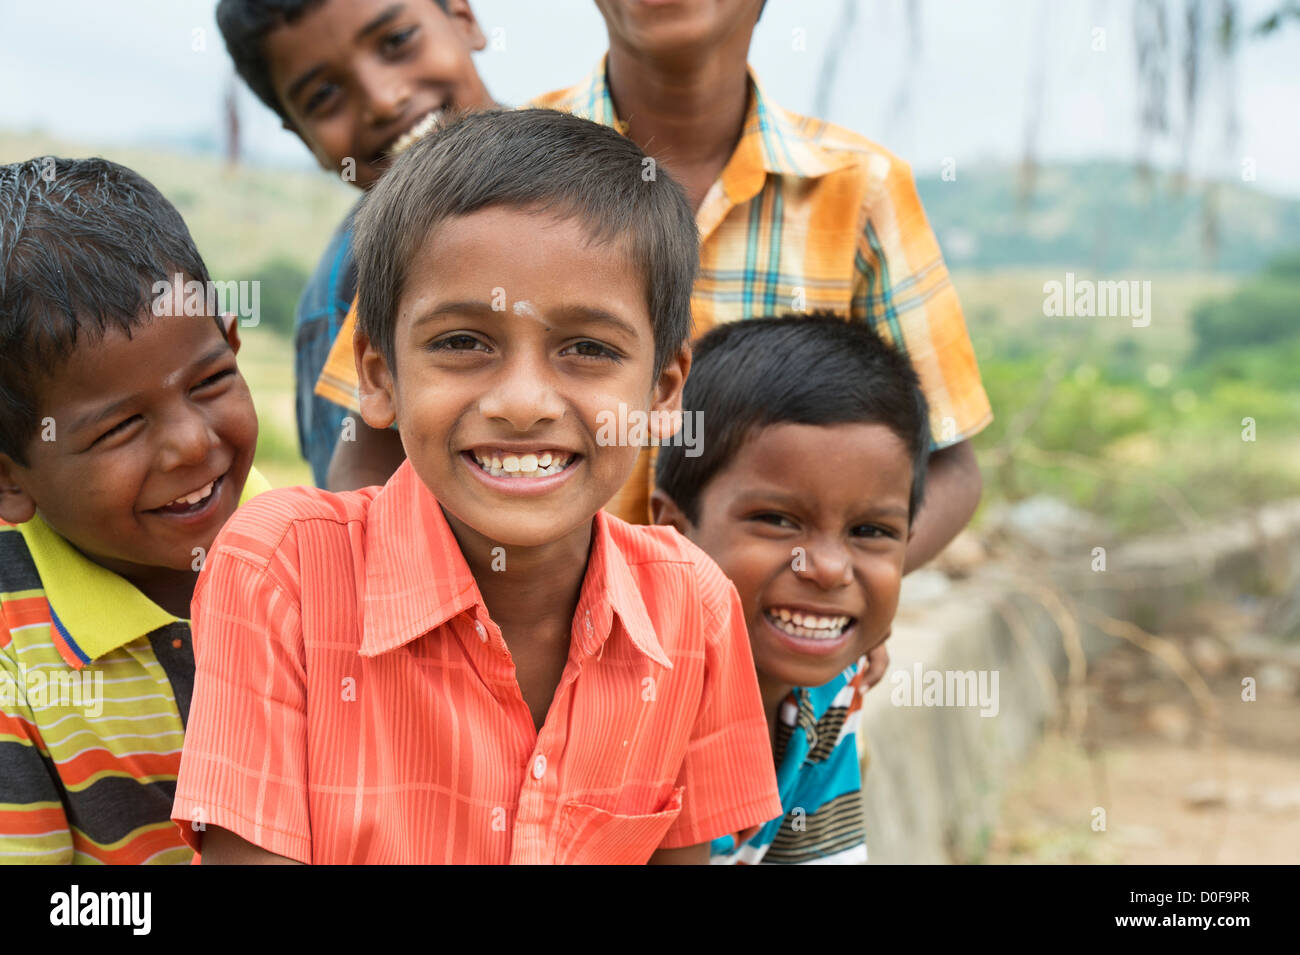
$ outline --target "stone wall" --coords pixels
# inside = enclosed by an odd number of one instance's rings
[[[1267,506],[1248,518],[1107,547],[1104,572],[1094,571],[1096,540],[1079,540],[1055,555],[1037,553],[1015,561],[992,559],[955,584],[936,570],[909,575],[890,643],[890,672],[864,697],[863,736],[866,825],[871,863],[941,863],[978,857],[995,824],[1004,785],[1038,740],[1049,718],[1067,705],[1065,688],[1075,646],[1075,666],[1112,648],[1117,640],[1094,627],[1089,609],[1157,631],[1191,602],[1211,596],[1232,599],[1253,594],[1285,595],[1277,625],[1293,635],[1300,583],[1300,500]],[[938,671],[946,684],[949,671],[985,671],[987,687],[997,671],[997,715],[981,716],[980,705],[952,706],[902,705],[915,687],[918,664],[924,681],[926,671]],[[1053,592],[1063,596],[1064,614],[1052,599]],[[1078,634],[1068,636],[1073,620]]]

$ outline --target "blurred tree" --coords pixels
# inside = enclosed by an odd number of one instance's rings
[[[1193,360],[1221,359],[1229,352],[1254,346],[1279,344],[1300,339],[1300,326],[1296,323],[1297,305],[1300,300],[1300,250],[1275,259],[1259,274],[1244,283],[1228,297],[1202,302],[1191,314],[1196,344]]]
[[[308,275],[300,266],[282,256],[276,256],[264,264],[253,278],[260,283],[260,298],[261,324],[279,334],[288,337],[293,335],[297,302],[308,279]]]

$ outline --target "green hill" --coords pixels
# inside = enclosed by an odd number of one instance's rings
[[[267,264],[279,260],[292,264],[305,274],[312,269],[338,223],[360,193],[321,171],[242,166],[231,170],[220,160],[209,155],[135,147],[102,147],[73,144],[41,134],[0,130],[0,164],[49,155],[73,158],[100,156],[128,166],[148,178],[181,211],[214,278],[240,280],[257,278]]]
[[[1022,204],[1016,168],[990,165],[958,169],[955,181],[944,181],[937,177],[919,180],[918,189],[949,263],[955,268],[988,270],[1009,267],[1070,267],[1105,272],[1141,270],[1204,270],[1239,273],[1255,271],[1279,254],[1300,246],[1300,201],[1271,195],[1246,183],[1190,184],[1184,190],[1174,175],[1154,172],[1146,179],[1130,165],[1112,161],[1047,166],[1038,171],[1032,195]],[[1215,223],[1216,248],[1207,246],[1207,224]]]

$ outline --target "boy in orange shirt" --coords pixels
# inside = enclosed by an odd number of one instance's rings
[[[906,162],[853,131],[784,109],[770,98],[747,61],[763,0],[683,0],[665,5],[633,0],[595,0],[609,34],[609,51],[588,77],[572,87],[540,97],[534,104],[564,110],[618,128],[659,161],[684,187],[700,230],[701,265],[691,301],[696,336],[720,324],[778,313],[827,311],[869,324],[913,363],[930,407],[932,439],[927,493],[907,549],[907,572],[928,562],[967,524],[978,503],[983,483],[970,440],[993,419],[959,303]],[[331,486],[339,490],[384,480],[401,460],[402,448],[391,434],[364,430],[355,442],[338,445]],[[322,374],[317,394],[354,407],[356,374],[351,358],[351,329],[345,322]],[[649,520],[650,458],[648,451],[609,508],[626,521]]]
[[[647,181],[642,150],[609,128],[559,112],[527,110],[473,114],[404,153],[367,198],[358,220],[360,411],[373,429],[395,424],[408,457],[385,486],[337,494],[302,487],[270,493],[236,516],[218,540],[195,593],[197,672],[193,711],[173,813],[206,862],[585,862],[706,862],[711,839],[763,823],[782,812],[744,619],[733,587],[705,554],[671,529],[631,526],[601,511],[623,483],[639,455],[636,442],[609,440],[608,415],[640,420],[661,440],[674,432],[689,362],[690,292],[697,264],[695,225],[681,189],[666,174]]]

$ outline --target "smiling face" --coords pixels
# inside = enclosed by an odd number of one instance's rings
[[[488,107],[492,101],[472,62],[471,52],[485,48],[485,39],[465,0],[448,0],[446,13],[432,0],[326,0],[296,20],[269,33],[263,44],[272,83],[289,121],[286,125],[299,135],[326,171],[341,174],[346,159],[355,161],[355,185],[366,190],[378,180],[400,148],[435,125],[436,114]]]
[[[695,52],[705,56],[711,50],[735,40],[747,48],[762,7],[762,0],[596,0],[596,5],[605,21],[611,42],[650,56],[678,56]]]
[[[669,359],[659,377],[654,376],[654,341],[643,275],[634,267],[621,242],[592,243],[582,222],[498,206],[441,223],[411,260],[395,319],[395,378],[384,359],[362,335],[356,339],[362,414],[371,427],[385,428],[395,419],[410,463],[448,513],[464,547],[467,532],[486,542],[522,547],[541,546],[574,533],[586,533],[593,515],[615,495],[633,468],[639,448],[598,442],[605,414],[677,411],[690,356],[684,350]]]
[[[896,609],[909,530],[908,507],[913,476],[911,459],[903,442],[886,426],[875,424],[841,424],[822,426],[785,423],[766,427],[743,443],[737,456],[711,480],[699,498],[699,522],[693,526],[669,505],[666,515],[717,562],[736,587],[744,607],[756,667],[767,698],[782,697],[792,686],[820,687],[886,638]]]
[[[96,342],[82,340],[67,360],[37,388],[41,430],[29,445],[27,468],[0,456],[5,487],[2,518],[12,522],[27,520],[35,509],[52,528],[97,563],[129,579],[140,580],[157,568],[190,571],[195,547],[210,548],[216,533],[235,510],[252,462],[257,438],[257,422],[252,400],[235,361],[236,332],[227,340],[211,317],[157,317],[133,328],[131,338],[115,327]]]

